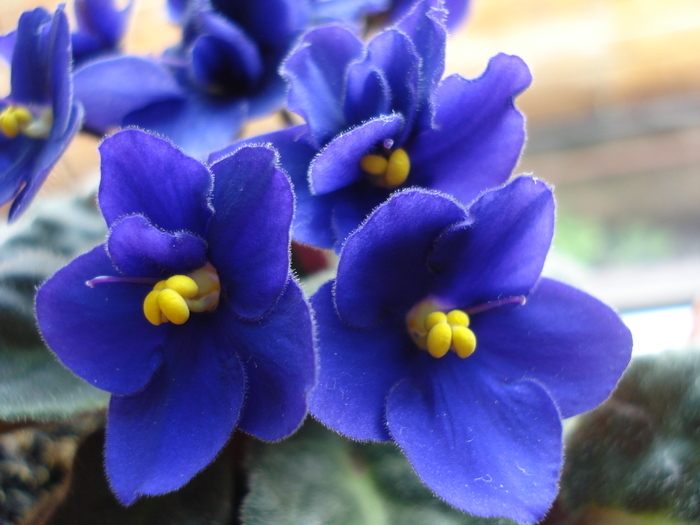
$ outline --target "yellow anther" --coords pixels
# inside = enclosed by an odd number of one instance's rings
[[[0,129],[4,135],[5,135],[9,138],[14,138],[18,135],[20,131],[20,127],[17,119],[11,110],[11,106],[3,111],[0,115]]]
[[[452,329],[452,346],[456,354],[461,358],[469,357],[475,350],[476,346],[476,336],[472,330],[464,326],[454,326]]]
[[[435,311],[428,315],[425,320],[424,324],[425,330],[429,332],[435,325],[439,323],[443,323],[447,322],[447,316],[443,312],[439,311]]]
[[[143,311],[146,318],[150,323],[157,326],[162,323],[162,312],[159,303],[158,298],[161,292],[154,289],[146,297],[143,304]]]
[[[15,106],[13,109],[13,114],[20,128],[23,128],[31,124],[34,119],[33,115],[29,110],[24,107],[20,106]]]
[[[198,292],[198,285],[192,278],[185,275],[176,275],[169,278],[165,283],[165,287],[176,292],[185,299],[189,299],[195,297]]]
[[[449,351],[452,340],[452,328],[446,323],[438,323],[430,329],[427,338],[427,350],[434,358],[441,358]]]
[[[384,181],[387,186],[391,188],[398,187],[406,181],[410,171],[410,161],[407,153],[404,149],[400,148],[392,152],[388,160],[388,164],[384,178]]]
[[[447,321],[450,325],[455,326],[461,326],[465,327],[469,326],[470,320],[468,314],[467,314],[461,310],[451,310],[447,315]]]
[[[153,290],[158,291],[162,290],[166,288],[166,282],[165,280],[161,280],[154,286]]]
[[[367,155],[361,158],[360,165],[362,170],[371,175],[379,176],[383,176],[387,169],[388,164],[387,160],[383,157],[378,155]]]
[[[159,292],[158,304],[163,314],[167,320],[177,325],[183,324],[189,319],[190,311],[184,298],[174,290],[168,289],[167,288]]]

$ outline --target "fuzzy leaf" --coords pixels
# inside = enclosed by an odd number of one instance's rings
[[[500,525],[515,523],[505,519],[486,519],[473,517],[452,508],[437,498],[421,482],[403,456],[392,443],[362,444],[350,442],[326,429],[317,423],[310,421],[292,438],[277,444],[254,443],[249,456],[249,492],[242,505],[241,520],[244,525],[295,525],[301,523],[356,525]]]

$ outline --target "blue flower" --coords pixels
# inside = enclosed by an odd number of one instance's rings
[[[438,189],[468,203],[485,189],[498,186],[506,181],[518,159],[525,138],[523,118],[513,105],[513,98],[529,84],[531,77],[525,64],[517,57],[502,55],[494,57],[482,77],[471,82],[456,74],[442,80],[446,32],[442,19],[444,14],[437,1],[423,1],[395,27],[379,33],[366,46],[349,30],[336,25],[319,28],[307,33],[285,61],[282,71],[289,83],[288,107],[303,117],[306,124],[255,138],[251,142],[269,142],[280,150],[282,162],[294,182],[298,200],[293,231],[295,240],[326,248],[339,247],[350,232],[356,228],[374,207],[383,202],[397,188],[415,186]],[[233,146],[211,156],[217,159],[237,146]]]
[[[112,127],[133,125],[164,134],[190,154],[199,158],[234,141],[247,117],[268,113],[282,105],[285,85],[277,72],[280,61],[299,32],[306,27],[305,0],[257,0],[253,2],[199,1],[189,2],[183,14],[183,37],[178,45],[166,51],[160,59],[123,56],[93,62],[78,70],[75,76],[76,96],[86,108],[86,128],[102,134]]]
[[[456,507],[480,516],[505,516],[525,523],[540,520],[555,497],[562,458],[562,419],[593,408],[607,397],[630,359],[632,336],[612,309],[579,290],[539,275],[552,238],[554,201],[550,190],[540,181],[520,177],[504,187],[486,192],[467,209],[446,196],[420,188],[398,192],[382,205],[348,239],[341,252],[337,279],[323,286],[312,298],[317,320],[320,361],[319,383],[310,403],[310,412],[327,426],[356,440],[396,441],[426,484],[440,497]]]
[[[471,0],[444,0],[443,4],[447,12],[445,25],[450,29],[454,29],[463,21],[466,16],[470,6]],[[388,12],[390,20],[399,20],[409,12],[411,8],[416,2],[416,0],[392,0],[391,7]]]
[[[279,440],[297,429],[306,414],[307,395],[316,375],[310,309],[289,269],[289,230],[294,204],[289,179],[277,168],[275,151],[264,147],[245,147],[208,168],[164,140],[131,128],[109,137],[101,144],[102,168],[99,203],[110,231],[106,243],[81,256],[50,278],[37,292],[36,311],[43,338],[64,364],[86,381],[112,393],[107,430],[106,467],[114,492],[128,505],[141,495],[160,494],[180,488],[215,457],[236,427],[263,440]]]
[[[7,98],[0,100],[0,204],[4,204],[14,199],[9,214],[9,221],[14,220],[26,209],[53,167],[79,129],[82,121],[82,109],[73,101],[71,73],[71,45],[67,17],[60,6],[53,16],[41,8],[23,13],[20,18],[17,31],[10,37],[2,40],[6,55],[11,47],[11,92]]]
[[[72,41],[74,63],[78,65],[102,55],[117,52],[120,42],[126,31],[128,19],[133,5],[133,0],[129,0],[126,6],[120,9],[116,5],[114,0],[75,0],[74,8],[79,29],[71,35]]]

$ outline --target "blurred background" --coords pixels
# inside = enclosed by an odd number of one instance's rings
[[[535,82],[516,102],[528,118],[528,143],[516,173],[531,173],[555,185],[558,205],[558,222],[554,248],[546,273],[574,284],[602,298],[622,312],[635,337],[636,354],[684,346],[692,336],[699,342],[698,311],[691,306],[700,292],[700,3],[696,0],[472,0],[471,16],[453,35],[448,45],[447,72],[472,77],[480,75],[492,55],[503,52],[520,55],[530,66]],[[80,137],[54,170],[41,195],[46,196],[78,191],[87,192],[97,183],[97,139]],[[156,54],[179,39],[176,29],[165,22],[161,0],[138,1],[125,47],[128,52]],[[0,33],[12,31],[22,10],[38,5],[53,9],[58,1],[0,0]],[[279,122],[271,120],[251,125],[246,134],[256,134]],[[0,71],[0,93],[8,93],[7,68]]]

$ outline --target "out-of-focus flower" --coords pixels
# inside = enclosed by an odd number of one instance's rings
[[[126,505],[142,495],[160,494],[180,488],[215,457],[236,427],[263,440],[279,440],[297,429],[306,414],[307,395],[316,375],[311,320],[308,305],[290,272],[289,229],[294,205],[290,181],[277,167],[276,152],[266,147],[245,147],[208,168],[164,140],[137,130],[125,130],[106,139],[101,146],[102,176],[98,201],[110,230],[106,243],[77,258],[47,281],[38,292],[35,309],[44,339],[66,366],[90,383],[112,393],[107,430],[106,467],[113,490]]]
[[[41,8],[26,12],[21,15],[16,32],[3,40],[4,54],[9,55],[11,49],[11,92],[7,98],[0,100],[0,205],[14,200],[9,213],[9,221],[14,220],[25,210],[60,157],[80,127],[82,119],[82,109],[73,101],[71,73],[71,45],[67,17],[60,6],[53,16]]]
[[[75,0],[74,7],[78,26],[78,30],[71,34],[72,40],[74,62],[77,66],[88,60],[93,59],[105,54],[117,53],[120,42],[126,31],[128,20],[133,4],[133,0],[129,0],[126,6],[120,9],[116,5],[114,0]]]
[[[183,37],[178,45],[166,51],[160,59],[123,56],[89,63],[75,73],[76,96],[86,107],[86,128],[102,134],[112,127],[134,125],[164,134],[190,154],[200,158],[233,142],[247,117],[266,114],[281,107],[284,97],[284,83],[277,71],[281,60],[296,37],[309,24],[307,0],[259,0],[253,1],[198,0],[171,5],[171,10],[182,19]]]
[[[608,396],[630,359],[631,334],[612,309],[577,289],[539,276],[552,238],[554,205],[551,191],[541,182],[528,178],[519,178],[499,189],[486,192],[467,209],[449,197],[418,188],[397,193],[378,208],[348,239],[342,250],[336,280],[323,286],[311,299],[317,315],[320,359],[319,383],[309,407],[313,415],[326,425],[347,436],[360,440],[396,441],[422,479],[436,494],[456,507],[480,516],[505,516],[525,523],[540,520],[555,497],[562,458],[562,419],[593,408]]]
[[[348,234],[360,224],[371,210],[387,198],[394,189],[416,186],[441,190],[467,203],[487,188],[499,186],[507,180],[518,159],[525,137],[523,117],[514,107],[513,98],[530,84],[530,71],[518,57],[502,55],[494,57],[482,77],[470,81],[456,74],[442,80],[446,33],[439,1],[427,0],[417,4],[411,13],[395,27],[379,33],[366,46],[348,29],[336,25],[319,28],[306,33],[284,63],[282,71],[289,84],[288,107],[303,117],[306,124],[255,138],[250,142],[271,143],[280,150],[282,162],[293,180],[299,201],[292,233],[296,240],[324,248],[339,247]],[[233,146],[211,156],[219,159],[237,146]]]
[[[446,18],[446,26],[450,29],[454,29],[463,21],[466,16],[470,6],[471,0],[442,0],[447,13]],[[416,2],[416,0],[392,0],[388,14],[390,20],[398,20],[407,14]]]

